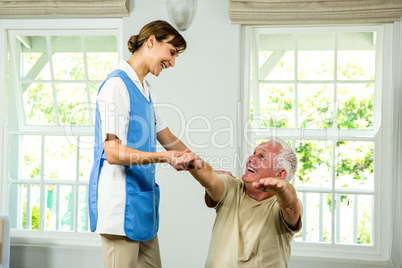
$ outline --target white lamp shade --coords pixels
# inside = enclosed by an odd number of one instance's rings
[[[195,16],[197,1],[195,0],[166,0],[166,6],[169,18],[173,23],[180,31],[184,31],[189,28]]]

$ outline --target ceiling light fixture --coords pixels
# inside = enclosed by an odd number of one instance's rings
[[[168,15],[170,19],[173,23],[180,31],[184,31],[188,29],[192,22],[195,16],[197,4],[197,0],[165,0]]]

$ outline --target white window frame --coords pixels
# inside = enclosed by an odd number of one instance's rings
[[[366,131],[369,136],[376,132],[374,174],[375,178],[374,193],[375,199],[373,221],[373,246],[342,245],[304,242],[292,242],[292,260],[343,261],[347,260],[351,263],[378,265],[385,265],[389,263],[391,219],[391,170],[390,154],[391,150],[391,133],[392,103],[392,60],[393,24],[372,24],[363,26],[379,30],[383,47],[378,48],[376,58],[376,88],[381,88],[381,93],[378,89],[375,94],[382,93],[382,95],[375,95],[375,100],[380,100],[382,112],[379,116],[379,105],[375,106],[373,113],[374,120],[382,123],[373,126],[373,130]],[[259,124],[254,128],[249,127],[250,117],[250,98],[251,90],[258,90],[258,77],[257,82],[250,80],[252,65],[251,51],[258,51],[255,40],[258,32],[281,33],[300,31],[313,33],[325,28],[347,31],[358,31],[358,25],[324,25],[320,26],[241,26],[242,57],[240,85],[241,89],[241,121],[238,132],[242,142],[240,150],[241,155],[250,155],[254,149],[254,142],[258,139],[263,139],[269,136],[276,136],[286,139],[298,139],[308,136],[307,140],[320,136],[313,130],[300,130],[292,136],[287,130],[271,128],[265,129],[259,129]],[[336,137],[343,138],[337,130],[326,130],[326,136],[330,139]],[[356,27],[351,30],[350,26]],[[242,170],[238,169],[240,175]]]
[[[14,77],[6,77],[8,65],[7,57],[11,43],[8,37],[10,31],[16,34],[20,31],[31,30],[38,34],[42,31],[44,35],[55,33],[60,34],[57,30],[63,30],[73,32],[76,30],[88,30],[88,31],[100,29],[117,32],[118,52],[118,59],[122,58],[123,38],[123,19],[65,19],[61,20],[55,19],[40,19],[36,20],[0,20],[0,48],[0,59],[2,59],[0,63],[0,96],[3,103],[7,86],[8,79],[14,79]],[[2,168],[0,184],[0,211],[6,214],[8,199],[8,149],[7,142],[9,134],[50,135],[59,135],[92,136],[94,132],[93,127],[50,126],[29,126],[22,124],[20,131],[15,132],[8,132],[7,128],[4,124],[4,117],[3,104],[1,102],[0,121],[0,140],[3,150],[0,150],[0,164]],[[53,231],[25,230],[11,230],[11,245],[28,245],[26,244],[45,246],[67,247],[78,248],[99,247],[100,237],[93,233]],[[21,114],[19,115],[19,120],[23,119],[22,103],[18,103]],[[14,72],[13,66],[10,66],[10,72]],[[88,83],[87,79],[82,83]],[[43,185],[42,181],[39,185]]]

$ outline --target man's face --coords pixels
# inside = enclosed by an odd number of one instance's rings
[[[280,152],[282,150],[282,146],[278,143],[270,141],[261,144],[256,147],[254,154],[249,157],[246,168],[245,173],[242,178],[245,183],[251,183],[267,177],[277,177],[277,173],[273,169],[275,165],[276,157]]]

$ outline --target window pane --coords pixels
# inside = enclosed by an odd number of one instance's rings
[[[91,83],[90,86],[90,99],[91,105],[90,116],[92,116],[92,122],[95,122],[95,118],[96,104],[98,91],[100,87],[101,84],[97,83]]]
[[[50,80],[50,73],[48,51],[47,46],[46,37],[42,36],[18,36],[16,39],[16,44],[21,51],[21,71],[20,78],[27,80]]]
[[[319,202],[320,204],[319,197],[321,195],[314,193],[305,193],[307,202],[305,207],[306,209],[307,210],[302,213],[306,213],[306,218],[307,222],[303,222],[306,226],[306,241],[309,242],[318,242],[319,240]]]
[[[304,208],[303,211],[303,225],[302,230],[294,235],[294,240],[299,242],[304,241],[311,242],[315,242],[330,243],[332,240],[332,224],[331,201],[331,194],[317,193],[297,192],[298,197],[301,201],[306,195],[306,204],[303,204]]]
[[[367,189],[374,190],[374,142],[358,141],[339,141],[337,144],[336,175],[336,188],[344,188]]]
[[[305,141],[296,141],[295,150],[297,154],[298,158],[298,169],[296,174],[295,185],[298,187],[322,187],[329,188],[331,187],[332,153],[332,141],[327,141],[307,140]]]
[[[97,96],[99,89],[101,84],[97,83],[91,83],[90,85],[90,89],[91,103],[92,103],[96,104]]]
[[[331,242],[332,240],[332,215],[331,210],[332,212],[331,204],[332,206],[332,201],[331,194],[322,194],[323,207],[322,212],[323,210],[322,220],[323,218],[322,237],[322,241],[320,242]]]
[[[334,58],[335,40],[334,33],[297,33],[298,57],[298,80],[334,80]]]
[[[93,162],[93,156],[94,138],[93,136],[89,137],[90,136],[81,136],[80,139],[80,151],[79,168],[80,166],[79,173],[79,178],[81,182],[85,182],[89,181],[89,178]]]
[[[375,52],[376,34],[372,32],[352,32],[348,33],[338,33],[338,63],[337,79],[342,80],[374,80],[375,68]]]
[[[77,227],[79,232],[85,232],[89,231],[89,223],[88,208],[87,204],[88,204],[87,198],[88,200],[88,191],[87,186],[79,186],[79,197],[78,210],[79,208],[78,215],[78,222]]]
[[[337,194],[336,196],[337,200],[340,204],[337,214],[339,221],[337,221],[339,233],[337,236],[337,243],[348,244],[364,244],[368,245],[372,244],[371,238],[372,232],[372,226],[373,196],[367,195]],[[356,222],[357,226],[354,226]]]
[[[373,116],[374,94],[374,84],[339,84],[337,92],[338,106],[338,128],[343,129],[373,129]]]
[[[339,230],[339,234],[337,238],[337,243],[346,244],[353,244],[354,226],[354,213],[355,215],[354,206],[354,195],[342,194],[337,194],[336,197],[339,203],[339,207],[337,206],[338,211],[337,214],[339,217],[337,230]]]
[[[33,184],[10,184],[8,196],[9,200],[9,209],[13,213],[9,213],[10,217],[10,221],[13,223],[17,223],[16,226],[19,229],[39,230],[40,226],[40,186]]]
[[[22,92],[23,96],[25,115],[26,125],[55,125],[56,123],[54,107],[53,98],[53,93],[51,85],[47,83],[45,84],[32,83],[26,91]],[[21,87],[24,88],[24,86]]]
[[[294,46],[295,48],[294,35],[292,34],[265,34],[259,36],[259,49],[258,53],[259,61],[259,80],[294,80]]]
[[[54,73],[54,78],[57,80],[80,80],[85,79],[85,75],[84,62],[82,49],[81,36],[52,36],[51,39],[51,48],[53,53],[54,53],[52,57]]]
[[[26,80],[50,80],[50,72],[48,54],[46,53],[24,53],[23,56],[24,65],[23,66],[23,70],[24,74],[23,79]]]
[[[9,135],[9,152],[10,166],[9,170],[10,174],[9,179],[20,180],[34,179],[39,180],[41,177],[41,136],[19,135]]]
[[[313,129],[332,128],[333,120],[333,84],[299,84],[298,91],[298,102],[299,124],[299,128]]]
[[[59,110],[60,120],[62,125],[89,125],[88,97],[87,92],[86,85],[81,83],[65,83],[61,84],[56,84],[57,97],[57,101]]]
[[[57,197],[59,193],[57,191],[57,186],[53,185],[45,185],[45,195],[46,195],[45,199],[46,205],[46,209],[45,230],[57,230],[56,226],[57,220],[57,208],[58,206],[57,201],[58,203]]]
[[[45,147],[44,158],[45,162],[44,179],[47,180],[57,179],[58,180],[76,180],[76,151],[77,145],[74,137],[64,136],[45,136]]]
[[[74,213],[73,208],[74,201],[72,198],[72,191],[73,187],[71,186],[59,186],[60,192],[60,199],[59,203],[60,209],[60,230],[65,231],[71,231],[73,226],[72,218]]]
[[[358,195],[358,222],[357,233],[358,231],[357,242],[359,244],[373,244],[371,239],[372,231],[372,215],[374,200],[373,196],[369,195]]]
[[[45,185],[46,193],[46,221],[45,230],[53,230],[72,231],[72,224],[71,219],[72,211],[71,211],[73,207],[71,198],[72,196],[72,186],[58,185]]]
[[[85,48],[87,57],[88,71],[88,75],[90,80],[104,80],[111,71],[117,67],[117,40],[115,36],[87,36],[84,38],[85,44]]]
[[[260,104],[261,126],[263,128],[275,127],[280,128],[294,128],[294,85],[272,84],[262,84],[260,87]]]

